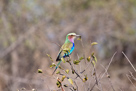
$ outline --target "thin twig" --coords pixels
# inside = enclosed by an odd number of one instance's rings
[[[92,59],[92,57],[90,61],[90,62],[83,71],[79,72],[82,74],[84,71],[85,73],[85,70],[90,66]]]
[[[92,91],[96,84],[96,81],[95,83],[92,87],[90,91]],[[88,90],[86,91],[89,91],[89,87]]]
[[[77,91],[78,91],[78,86],[76,82],[74,80],[74,82],[76,86]]]
[[[81,62],[79,65],[80,70],[81,72]],[[78,59],[79,59],[79,55],[77,54]]]
[[[98,85],[97,73],[95,67],[92,62],[91,62],[94,68],[95,76],[96,84]]]
[[[101,83],[101,80],[98,81],[98,82],[100,86],[100,90],[103,91]]]
[[[113,59],[117,52],[115,52],[112,57],[111,60],[108,65],[105,71],[101,77],[102,79],[103,77],[106,73],[108,70],[110,65],[113,60]]]
[[[121,91],[125,91],[120,88],[119,89]]]
[[[84,55],[84,61],[86,65],[85,54],[85,50],[84,49],[85,49],[81,38],[81,42],[83,49]]]
[[[131,76],[127,74],[126,75],[128,79],[136,90],[136,87],[133,82],[132,82],[130,78]]]
[[[72,91],[73,91],[72,88],[68,88]]]
[[[70,61],[67,62],[70,64],[72,71],[74,71],[78,78],[79,77],[83,82],[83,79],[81,77],[76,71],[73,67],[73,66]]]
[[[93,66],[95,74],[95,76],[96,84],[101,87],[100,88],[99,90],[102,91],[102,89],[101,84],[97,84],[101,82],[99,81],[98,83],[98,79],[96,70],[94,64],[91,62]]]
[[[107,71],[110,65],[113,60],[114,57],[117,52],[115,52],[112,57],[111,60],[106,69],[102,76],[98,79],[98,82],[101,80]],[[90,91],[92,91],[96,84],[96,82],[95,82]],[[90,88],[89,87],[87,91],[89,91]],[[100,72],[100,74],[101,74],[101,73]]]
[[[132,73],[132,72],[129,71],[130,74],[132,78],[136,81],[136,79]]]
[[[109,82],[113,90],[114,91],[115,91],[115,90],[111,81],[110,77],[108,77]],[[106,71],[106,68],[102,65],[101,65],[104,69]],[[109,75],[108,72],[106,72],[107,74],[108,75]]]
[[[125,54],[126,53],[122,52],[123,54],[126,58],[136,73],[136,70],[132,63],[131,62]]]

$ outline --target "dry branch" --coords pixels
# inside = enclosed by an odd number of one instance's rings
[[[126,58],[127,60],[130,64],[136,73],[136,70],[132,63],[131,62],[125,54],[123,51],[122,53]]]
[[[117,52],[115,52],[112,57],[111,60],[105,70],[105,71],[102,75],[98,80],[98,83],[100,81],[107,72],[108,68],[109,68],[111,63],[113,60],[113,59]],[[89,87],[87,91],[93,91],[93,89],[97,83],[95,82],[93,86],[92,85],[91,90]],[[101,74],[101,73],[100,72],[100,74]]]

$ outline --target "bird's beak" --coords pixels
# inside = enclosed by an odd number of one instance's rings
[[[81,40],[81,35],[76,35],[77,40]]]

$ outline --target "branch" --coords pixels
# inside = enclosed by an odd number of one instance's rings
[[[109,64],[106,69],[102,76],[101,77],[102,79],[103,77],[107,72],[111,63],[113,60],[113,59],[117,52],[115,52],[112,57],[110,62],[109,63]]]
[[[85,70],[89,67],[92,62],[92,57],[91,60],[89,61],[91,61],[86,67],[83,71],[80,72],[81,74],[85,72]]]
[[[86,65],[85,55],[85,51],[84,48],[85,50],[83,43],[82,39],[81,38],[81,42],[84,54],[84,61]]]
[[[77,91],[78,91],[78,86],[76,82],[74,81]]]
[[[77,76],[78,77],[83,81],[83,79],[81,77],[76,71],[73,67],[73,66],[69,60],[68,63],[70,64],[72,72],[73,70]]]
[[[57,81],[60,82],[60,86],[62,91],[64,91],[64,89],[63,89],[61,80],[58,78],[57,77]]]
[[[103,67],[107,74],[107,76],[109,76],[108,79],[111,86],[113,90],[114,91],[115,91],[115,90],[111,81],[110,77],[107,71],[106,72],[106,68],[102,65],[101,66]]]
[[[136,73],[136,70],[132,63],[131,62],[125,54],[123,51],[122,53],[126,58]]]
[[[133,82],[132,82],[130,78],[131,76],[127,74],[126,75],[128,79],[136,90],[136,87]]]
[[[136,81],[136,79],[133,74],[133,73],[129,71],[132,78]]]
[[[113,60],[113,59],[117,52],[115,52],[112,57],[110,62],[102,76],[98,79],[98,82],[101,80],[107,71],[110,65]],[[90,91],[92,91],[96,84],[96,82],[95,82]],[[88,91],[89,91],[90,88],[88,88]],[[100,74],[101,74],[101,73],[100,72]]]

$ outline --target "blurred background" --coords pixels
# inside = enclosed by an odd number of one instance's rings
[[[56,57],[58,53],[60,46],[64,43],[66,35],[71,32],[74,32],[82,36],[83,47],[81,42],[76,40],[76,47],[72,55],[73,60],[77,58],[77,54],[80,56],[86,55],[87,58],[94,50],[98,60],[98,64],[104,64],[106,67],[113,55],[117,50],[117,52],[108,71],[111,76],[112,83],[116,91],[136,91],[136,89],[130,82],[126,76],[130,71],[134,72],[132,68],[126,59],[121,52],[123,51],[131,61],[136,68],[136,47],[135,49],[136,41],[136,0],[73,0],[0,0],[0,91],[14,91],[18,90],[20,91],[24,89],[27,91],[34,89],[37,89],[37,91],[44,91],[57,90],[56,80],[49,75],[54,71],[49,66],[51,65],[51,61],[49,59],[46,55],[47,53],[50,54],[54,61],[55,62]],[[111,91],[107,86],[108,83],[102,83],[105,91]],[[37,73],[37,69],[42,69],[45,75],[42,75]],[[90,47],[92,42],[96,42],[99,44],[94,47]],[[98,70],[101,72],[99,65],[95,64],[98,66]],[[136,85],[136,80],[132,82]],[[98,89],[93,91],[99,91]]]

